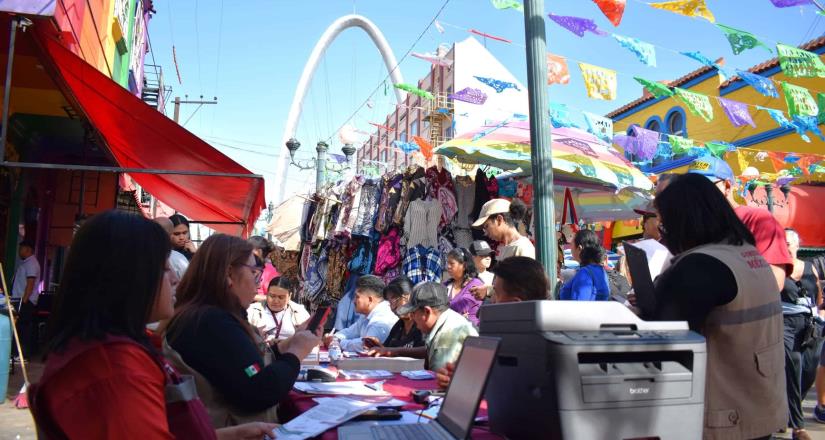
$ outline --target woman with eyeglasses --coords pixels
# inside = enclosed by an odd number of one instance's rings
[[[187,386],[187,379],[179,375],[150,343],[145,327],[147,323],[171,318],[173,311],[173,298],[178,278],[168,262],[171,246],[168,234],[160,225],[140,216],[112,210],[98,214],[85,221],[74,237],[66,260],[65,271],[48,325],[49,343],[44,372],[39,381],[30,387],[28,398],[40,438],[59,439],[114,439],[129,438],[152,439],[261,439],[278,425],[263,423],[252,423],[215,430],[210,424],[208,414],[196,395],[187,397],[179,391]]]
[[[247,322],[245,311],[254,300],[263,269],[256,265],[252,245],[243,239],[223,234],[217,234],[208,238],[195,255],[177,290],[177,301],[174,315],[168,326],[164,343],[164,354],[181,370],[195,377],[198,394],[206,405],[214,426],[231,426],[247,420],[277,422],[277,404],[291,391],[300,369],[300,363],[320,341],[320,328],[315,335],[298,326],[294,335],[270,347],[256,329]]]
[[[754,237],[716,186],[707,178],[698,174],[685,174],[673,178],[665,189],[656,196],[655,203],[660,217],[664,242],[674,257],[671,264],[655,281],[655,305],[653,315],[646,319],[688,322],[689,328],[705,336],[707,356],[703,438],[756,439],[769,437],[788,422],[785,381],[782,310],[771,266],[755,247]],[[795,434],[793,438],[811,438]]]
[[[364,346],[383,356],[401,355],[400,351],[424,346],[423,336],[414,323],[410,315],[400,315],[398,320],[391,330],[385,341],[379,341],[374,337],[363,338]],[[384,298],[388,301],[393,312],[397,312],[399,308],[409,302],[413,286],[409,279],[401,277],[395,279],[388,284],[384,290]],[[422,357],[425,352],[422,350]]]

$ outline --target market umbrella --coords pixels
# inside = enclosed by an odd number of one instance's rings
[[[586,221],[621,220],[639,218],[634,210],[648,204],[654,183],[611,146],[604,143],[592,134],[577,129],[565,128],[554,128],[552,132],[552,154],[554,177],[554,193],[557,221],[561,220],[561,210],[565,188],[570,188],[573,202],[580,218]],[[461,135],[435,149],[434,153],[448,157],[462,163],[487,165],[513,171],[498,178],[512,177],[529,183],[532,179],[530,161],[530,136],[529,123],[522,121],[504,122],[489,124]]]
[[[599,140],[596,136],[578,129],[568,128],[552,128],[552,150],[553,170],[560,181],[588,183],[612,187],[617,190],[627,187],[648,191],[652,189],[654,183],[611,146]],[[530,170],[530,134],[529,123],[525,121],[504,121],[494,124],[488,124],[461,135],[439,146],[434,152],[462,163],[475,164],[484,164],[507,170]]]

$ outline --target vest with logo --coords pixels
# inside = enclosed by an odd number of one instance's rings
[[[734,275],[738,288],[736,297],[730,303],[713,308],[704,322],[702,332],[706,338],[708,358],[706,372],[705,409],[703,438],[712,440],[747,439],[769,436],[787,423],[782,311],[774,277],[769,265],[756,248],[750,245],[739,246],[712,244],[695,248],[679,256],[695,253],[706,254],[724,263]]]
[[[228,403],[218,390],[213,387],[205,377],[185,363],[180,354],[169,345],[165,337],[163,343],[163,353],[166,359],[179,371],[194,377],[198,396],[205,406],[215,428],[229,427],[252,422],[259,422],[278,423],[277,413],[278,405],[273,406],[262,411],[254,413],[240,411]],[[269,365],[273,359],[269,350],[265,350],[263,356],[264,366]],[[263,340],[256,336],[256,343],[263,344]]]

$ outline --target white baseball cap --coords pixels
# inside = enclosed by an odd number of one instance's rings
[[[477,228],[481,227],[486,222],[488,218],[494,215],[510,213],[510,200],[497,198],[498,199],[492,199],[485,203],[482,208],[478,220],[472,224],[472,227]]]

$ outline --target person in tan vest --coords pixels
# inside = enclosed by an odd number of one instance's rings
[[[245,311],[254,300],[263,269],[255,264],[252,245],[241,238],[217,233],[206,240],[195,255],[177,289],[174,315],[168,325],[163,344],[164,355],[182,372],[194,376],[198,394],[205,405],[215,427],[232,426],[250,421],[277,422],[277,404],[286,398],[299,374],[300,363],[320,341],[320,328],[315,335],[298,325],[295,333],[287,339],[273,342],[271,347],[246,320]]]
[[[659,320],[687,320],[691,329],[704,335],[707,341],[707,367],[703,439],[753,439],[768,438],[787,423],[782,310],[776,290],[776,283],[769,264],[756,248],[753,235],[741,221],[725,198],[709,179],[697,174],[686,174],[674,178],[655,200],[660,217],[664,242],[675,257],[670,267],[658,277],[655,283],[656,305],[652,318]]]

